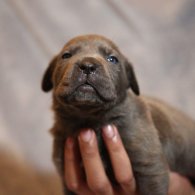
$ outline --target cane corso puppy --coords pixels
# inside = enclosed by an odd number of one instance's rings
[[[101,128],[108,124],[114,124],[118,129],[126,150],[131,160],[138,190],[140,195],[166,195],[169,181],[168,174],[169,169],[175,171],[192,179],[195,179],[195,122],[184,114],[159,100],[152,98],[141,96],[135,74],[132,66],[119,50],[116,45],[106,38],[98,35],[88,35],[77,37],[69,41],[62,50],[51,62],[43,77],[42,88],[46,93],[53,89],[53,109],[55,113],[55,122],[51,131],[54,137],[54,147],[53,158],[58,170],[63,176],[64,142],[68,136],[77,136],[80,129],[85,128],[91,128],[95,130],[98,139],[102,160],[105,166],[105,170],[113,185],[117,185],[117,181],[115,180],[108,155],[101,136]],[[68,195],[73,193],[65,189]]]

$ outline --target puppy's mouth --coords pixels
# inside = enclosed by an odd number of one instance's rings
[[[98,91],[96,88],[95,84],[89,82],[91,81],[85,81],[79,84],[78,83],[73,86],[69,88],[70,90],[71,91],[67,90],[67,91],[66,95],[62,97],[64,99],[62,100],[66,102],[69,104],[77,106],[88,105],[98,105],[103,102],[102,96]]]
[[[86,83],[79,85],[75,90],[75,91],[79,91],[83,93],[93,93],[94,91],[97,92],[95,88],[93,87],[95,86],[93,86],[87,82]]]

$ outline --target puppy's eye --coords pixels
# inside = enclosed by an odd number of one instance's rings
[[[107,59],[107,61],[112,62],[110,63],[117,64],[118,62],[118,58],[114,56],[110,55],[112,56],[108,56]]]
[[[65,52],[62,56],[63,59],[67,59],[72,57],[72,54],[69,52]]]

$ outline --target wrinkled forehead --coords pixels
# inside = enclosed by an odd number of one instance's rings
[[[101,50],[108,53],[113,52],[113,50],[116,52],[118,52],[118,49],[116,45],[110,40],[102,36],[96,35],[86,35],[84,36],[80,36],[75,38],[71,40],[64,46],[63,51],[69,50],[70,51],[76,51],[80,50],[85,51],[101,51]]]

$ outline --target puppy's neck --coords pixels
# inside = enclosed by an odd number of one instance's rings
[[[102,127],[109,124],[113,124],[117,126],[126,126],[126,122],[130,120],[129,116],[129,109],[130,109],[134,110],[136,106],[137,97],[136,99],[135,96],[129,96],[129,95],[122,101],[118,102],[115,106],[111,107],[110,108],[105,110],[103,109],[98,110],[96,113],[88,113],[71,106],[63,106],[54,102],[54,106],[53,107],[55,114],[55,121],[54,128],[50,131],[57,136],[62,137],[72,135],[77,135],[79,131],[80,130],[84,128],[89,128],[93,129],[98,132],[100,131]],[[117,122],[121,120],[120,124]]]
[[[131,100],[132,110],[135,105],[133,98],[131,98],[127,95],[123,100],[116,103],[113,103],[113,105],[102,106],[98,107],[86,108],[85,106],[77,108],[77,107],[70,105],[63,106],[58,103],[54,102],[53,107],[56,117],[61,121],[76,121],[76,123],[79,121],[84,121],[86,124],[88,120],[89,122],[90,123],[100,123],[100,121],[103,121],[103,123],[109,123],[112,119],[125,116],[127,111],[126,107],[127,108],[130,104],[129,103]]]
[[[129,99],[128,95],[126,94],[127,95],[122,97],[124,98],[121,98],[115,101],[105,103],[98,105],[89,105],[85,104],[77,106],[78,105],[67,104],[63,104],[59,102],[58,101],[55,97],[53,100],[53,105],[52,107],[57,117],[62,119],[63,120],[70,120],[73,118],[80,120],[97,120],[104,118],[108,118],[105,116],[109,115],[111,118],[113,114],[113,112],[115,116],[117,112],[114,110],[118,110],[118,108],[120,108],[127,104],[127,100]],[[118,114],[120,113],[119,111]]]

